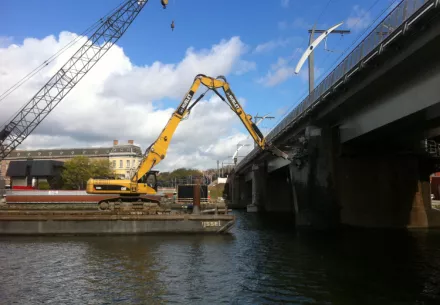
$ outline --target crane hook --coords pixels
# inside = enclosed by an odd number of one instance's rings
[[[174,23],[174,19],[171,24],[171,27],[172,31],[173,31],[175,26]]]
[[[163,9],[166,9],[166,7],[168,4],[168,0],[161,0],[161,3],[163,7]]]

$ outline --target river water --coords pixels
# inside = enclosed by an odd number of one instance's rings
[[[440,304],[440,231],[425,232],[344,230],[336,232],[315,232],[294,230],[290,215],[265,216],[236,211],[237,223],[230,235],[212,236],[189,236],[171,235],[116,237],[0,237],[0,304],[231,304],[421,304]]]

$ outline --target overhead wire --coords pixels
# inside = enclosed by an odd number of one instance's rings
[[[313,26],[316,26],[322,16],[330,4],[333,0],[328,0],[327,3],[321,11],[317,18],[316,18]],[[285,116],[298,104],[294,104],[288,108],[287,109],[284,115],[280,118],[274,123],[274,127],[267,132],[269,133],[276,126],[281,120],[285,118]],[[296,53],[302,48],[296,48],[294,52],[291,56],[286,65],[288,66],[292,61],[295,57]],[[303,96],[305,97],[308,91],[305,90],[300,96],[302,97]],[[302,37],[301,40],[300,45],[304,41],[304,37]],[[302,100],[303,98],[299,99]]]
[[[352,26],[352,28],[355,28],[357,25],[368,12],[372,10],[372,8],[381,0],[376,0],[369,8],[368,10],[363,12],[364,13],[360,15],[357,20]],[[322,67],[330,56],[331,54],[331,53],[328,53],[328,54],[325,58],[321,65]],[[341,36],[338,42],[339,43],[342,39],[343,35],[341,33]],[[345,51],[346,50],[344,50],[341,55],[343,55]],[[383,12],[382,11],[380,15],[382,15]],[[370,24],[369,28],[371,26]]]
[[[320,14],[316,20],[314,24],[318,24],[317,23],[324,13],[328,7],[329,5],[332,1],[333,0],[329,0],[326,5],[323,9]]]
[[[397,2],[403,0],[393,0],[395,1],[391,2],[389,6],[385,7],[369,25],[369,26],[364,29],[352,42],[341,54],[329,67],[326,71],[326,73],[323,73],[321,77],[318,80],[319,83],[321,81],[323,77],[326,77],[328,72],[334,69],[335,66],[344,54],[346,54],[348,50],[352,50],[351,49],[361,37],[363,37],[366,32],[376,23],[379,18]],[[380,0],[376,0],[366,13],[370,11]],[[355,24],[356,26],[359,21],[360,21],[360,17]]]
[[[321,76],[317,81],[317,84],[321,82],[323,78],[327,77],[328,73],[334,69],[334,67],[345,53],[352,48],[355,43],[376,23],[378,19],[398,1],[404,1],[402,0],[394,0],[378,14],[376,18],[364,29],[364,31],[359,34],[353,41],[341,54],[329,67]],[[273,126],[269,132],[270,133],[288,114],[302,101],[310,94],[306,88],[300,96],[301,96],[297,101],[297,103],[295,103],[286,110],[285,114],[276,121]],[[380,0],[376,0],[372,6],[365,12],[365,14],[369,12]],[[327,7],[332,0],[329,0],[326,6]],[[360,19],[355,23],[356,26]],[[320,15],[321,17],[324,8]]]
[[[106,17],[112,14],[123,5],[125,1],[122,1],[119,5],[111,10],[102,17],[97,21],[90,26],[74,39],[72,40],[38,66],[13,85],[0,95],[0,104],[7,97],[12,93],[19,88],[26,82],[36,74],[46,67],[57,58],[61,55],[67,50],[74,46],[82,37],[87,36],[87,34],[96,29],[103,21]]]

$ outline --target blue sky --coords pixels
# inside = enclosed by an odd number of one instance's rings
[[[343,52],[364,34],[369,32],[368,28],[386,9],[400,2],[391,0],[259,0],[230,0],[218,1],[216,6],[205,0],[169,0],[169,7],[163,10],[159,0],[150,0],[118,43],[123,52],[113,54],[112,60],[88,73],[87,81],[82,81],[38,128],[22,146],[43,147],[90,145],[107,145],[113,136],[135,138],[145,148],[154,140],[179,102],[187,85],[197,73],[205,73],[205,68],[211,71],[228,71],[228,80],[237,97],[245,99],[244,108],[248,114],[271,114],[276,119],[264,121],[260,126],[265,134],[308,92],[307,63],[303,67],[299,76],[292,73],[308,42],[308,29],[315,23],[324,29],[343,21],[341,28],[352,30],[348,35],[330,35],[328,41],[329,53],[322,43],[315,52],[315,86],[337,61],[346,56]],[[121,3],[123,0],[56,0],[32,1],[0,0],[0,52],[4,58],[0,58],[0,93],[31,71],[72,38],[68,35],[60,36],[63,31],[79,34]],[[177,129],[169,154],[178,161],[169,166],[194,165],[204,158],[206,166],[216,160],[233,154],[238,141],[243,141],[247,133],[237,118],[230,114],[218,113],[225,110],[210,100],[211,106],[198,105],[199,113]],[[5,121],[13,112],[12,107],[23,105],[51,75],[48,70],[6,102],[0,103],[0,120]],[[121,128],[102,118],[94,124],[101,126],[101,130],[87,121],[87,109],[98,110],[120,122]],[[219,46],[228,46],[227,50],[235,59],[230,62],[220,55]],[[202,61],[203,54],[217,53],[212,56],[217,62]],[[200,130],[201,124],[209,124],[212,130]],[[34,38],[33,43],[23,44],[24,39]],[[200,60],[188,61],[188,56],[197,56]],[[170,23],[175,20],[175,30],[171,32]],[[114,70],[103,66],[114,63]],[[218,135],[215,140],[210,137],[213,131]],[[58,126],[56,132],[51,131],[52,126]],[[45,38],[51,35],[55,38],[49,41]],[[130,64],[125,63],[124,55],[128,58]],[[199,156],[199,161],[193,161],[195,155]],[[82,108],[74,110],[72,104]],[[98,70],[94,77],[89,75]],[[115,74],[126,76],[110,77]],[[154,106],[147,103],[154,100]],[[235,54],[238,49],[242,54]],[[111,108],[118,104],[118,109]]]
[[[198,49],[209,48],[223,39],[238,36],[248,45],[249,51],[243,58],[256,63],[256,69],[241,76],[230,75],[229,80],[237,95],[245,97],[247,101],[246,110],[250,114],[271,112],[278,118],[283,110],[297,102],[307,89],[305,80],[293,75],[284,81],[272,86],[266,86],[258,80],[264,77],[279,57],[289,58],[297,47],[303,48],[307,46],[307,26],[317,21],[320,25],[329,26],[351,18],[362,18],[354,27],[351,34],[345,36],[333,35],[328,41],[329,48],[344,50],[380,12],[392,2],[387,0],[365,0],[361,1],[335,0],[331,1],[325,0],[310,1],[298,0],[283,1],[277,0],[256,1],[244,0],[240,1],[230,0],[219,1],[216,6],[205,0],[170,0],[168,9],[163,10],[158,0],[151,0],[118,43],[134,64],[141,66],[150,64],[155,61],[167,63],[177,63],[183,58],[187,49],[191,47]],[[85,0],[67,1],[51,0],[39,1],[27,1],[1,0],[0,5],[0,36],[8,37],[18,44],[26,37],[40,38],[66,30],[77,33],[81,32],[111,9],[119,4],[122,0]],[[315,56],[316,67],[323,72],[341,55],[337,52],[332,53],[323,51],[322,46]],[[269,43],[264,51],[255,53],[255,47]],[[301,55],[297,52],[291,61],[291,66],[295,65]],[[174,18],[176,26],[174,33],[170,29],[170,23]],[[269,128],[274,122],[268,122],[262,125]],[[343,24],[344,29],[349,28]]]

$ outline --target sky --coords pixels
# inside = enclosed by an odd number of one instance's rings
[[[315,86],[371,28],[385,14],[400,1],[386,0],[258,0],[225,0],[216,2],[216,6],[205,0],[169,0],[169,8],[163,9],[159,0],[149,0],[127,31],[109,51],[17,149],[25,149],[111,146],[113,138],[123,142],[132,139],[145,150],[158,136],[189,88],[195,76],[200,73],[212,76],[225,75],[233,91],[247,113],[253,116],[268,114],[276,118],[263,120],[259,126],[265,135],[308,93],[307,63],[296,76],[294,68],[309,43],[308,29],[316,23],[318,28],[326,29],[340,22],[345,22],[339,29],[349,29],[350,33],[343,36],[338,34],[330,35],[326,44],[321,43],[315,52]],[[0,95],[75,38],[91,25],[120,4],[123,0],[109,0],[31,1],[1,0],[0,5]],[[239,151],[239,159],[253,149],[253,142],[238,117],[216,96],[207,95],[194,109],[188,119],[180,123],[171,141],[167,156],[156,168],[163,171],[183,167],[190,167],[203,169],[217,167],[217,161],[230,162],[238,144],[247,144]],[[4,125],[58,70],[85,40],[81,40],[6,98],[0,101],[0,126]],[[174,32],[169,27],[173,19],[175,24]]]

